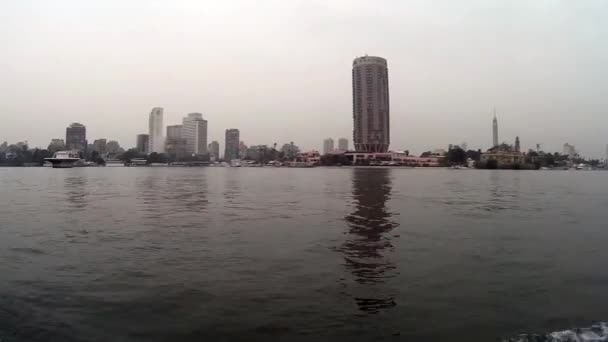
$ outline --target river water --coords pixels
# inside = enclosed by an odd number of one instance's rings
[[[585,172],[359,168],[277,169],[271,168],[59,168],[0,168],[0,341],[319,341],[323,340],[492,341],[526,332],[545,332],[589,325],[594,321],[608,319],[608,228],[608,172]]]

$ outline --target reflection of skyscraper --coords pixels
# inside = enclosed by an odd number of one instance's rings
[[[391,220],[391,214],[386,208],[386,202],[390,197],[391,185],[389,169],[353,169],[352,179],[353,183],[353,198],[355,206],[353,213],[344,217],[349,228],[347,239],[339,250],[344,253],[345,266],[353,275],[357,284],[352,294],[361,310],[374,313],[382,309],[391,307],[395,305],[393,295],[387,292],[387,288],[382,286],[388,278],[392,277],[395,266],[385,257],[385,253],[391,250],[392,246],[389,234],[398,224]]]
[[[65,193],[67,197],[67,203],[71,210],[81,210],[85,208],[88,204],[87,197],[87,180],[86,175],[81,174],[77,176],[69,176],[64,179],[64,183]]]

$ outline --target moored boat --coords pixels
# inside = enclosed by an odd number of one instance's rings
[[[45,158],[45,161],[50,162],[53,168],[72,168],[76,162],[77,162],[81,159],[79,153],[76,151],[57,151],[52,158]]]

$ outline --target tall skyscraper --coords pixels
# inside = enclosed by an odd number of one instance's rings
[[[53,153],[61,150],[65,150],[66,148],[65,144],[64,139],[52,139],[50,143],[47,148],[49,151],[49,152]],[[2,152],[1,150],[0,148],[0,152]]]
[[[86,130],[85,126],[79,123],[73,123],[66,128],[66,147],[70,150],[74,150],[82,152],[86,152],[87,148]]]
[[[166,132],[165,150],[168,154],[173,156],[177,159],[181,158],[187,154],[186,148],[187,144],[186,139],[183,138],[183,125],[168,125],[166,129],[167,133]]]
[[[220,159],[219,158],[219,143],[216,141],[212,141],[208,146],[208,150],[211,158],[214,160]]]
[[[168,139],[172,138],[173,139],[178,139],[182,138],[182,132],[183,126],[181,125],[168,125],[166,128],[166,138]]]
[[[239,158],[239,151],[240,133],[238,129],[227,129],[225,133],[225,145],[224,160],[229,162],[230,160]]]
[[[498,124],[496,115],[496,111],[494,109],[493,127],[493,147],[495,147],[499,145],[498,134]]]
[[[515,152],[520,152],[521,148],[520,144],[520,140],[518,136],[517,135],[515,142]]]
[[[353,61],[352,78],[353,104],[353,117],[354,123],[353,138],[355,150],[363,152],[384,152],[388,151],[390,140],[390,119],[388,73],[387,60],[381,57],[367,56],[357,58]]]
[[[327,154],[335,152],[334,151],[334,142],[332,138],[325,138],[323,142],[323,154]]]
[[[192,154],[203,154],[207,153],[207,121],[204,120],[201,113],[191,113],[183,119],[183,128],[182,135],[186,142],[186,152]]]
[[[136,148],[137,152],[145,154],[149,154],[149,135],[147,134],[138,134],[136,138]]]
[[[124,151],[120,146],[121,145],[117,142],[119,141],[111,140],[107,142],[106,147],[106,152],[109,154],[114,154],[121,153],[121,150]]]
[[[338,150],[344,152],[344,151],[348,151],[348,140],[345,138],[340,138],[338,141]]]
[[[245,141],[240,141],[239,146],[239,154],[238,158],[240,159],[244,159],[247,155],[248,150],[248,146],[243,142]]]
[[[149,153],[163,153],[165,144],[163,134],[163,108],[156,107],[152,109],[152,110],[149,116]]]
[[[97,152],[102,155],[106,154],[107,150],[106,151],[107,140],[105,139],[95,139],[93,143],[93,150]]]
[[[563,152],[562,154],[567,156],[572,159],[573,158],[575,158],[578,154],[574,145],[570,145],[569,143],[565,143],[563,146]]]

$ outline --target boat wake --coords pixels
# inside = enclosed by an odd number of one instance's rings
[[[587,328],[576,328],[574,329],[556,332],[544,335],[528,334],[521,335],[513,338],[503,339],[503,342],[595,342],[608,341],[608,326],[605,321],[593,325]]]

